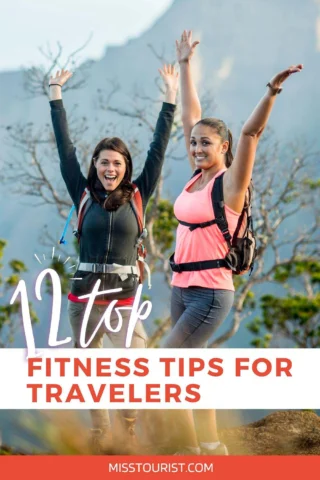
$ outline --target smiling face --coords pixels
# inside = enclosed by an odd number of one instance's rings
[[[195,125],[191,132],[190,143],[190,152],[194,160],[197,169],[208,169],[213,167],[222,168],[225,166],[225,155],[228,150],[229,145],[228,141],[223,141],[221,137],[216,130],[209,126],[200,123]]]
[[[122,181],[126,172],[126,162],[124,156],[118,152],[109,149],[105,149],[100,151],[99,156],[94,160],[94,164],[96,168],[97,172],[97,176],[106,191],[112,191],[116,189]]]

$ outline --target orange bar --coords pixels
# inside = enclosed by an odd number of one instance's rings
[[[114,480],[145,478],[151,480],[155,478],[189,479],[206,478],[213,480],[282,480],[286,478],[292,480],[304,478],[310,480],[319,479],[320,463],[320,456],[234,456],[224,457],[202,456],[50,456],[2,456],[0,460],[0,479],[20,478],[24,480],[73,480],[107,479]]]

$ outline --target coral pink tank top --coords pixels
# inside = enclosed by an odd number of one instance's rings
[[[216,259],[223,259],[228,252],[228,246],[219,229],[215,224],[205,228],[198,228],[191,232],[189,227],[179,224],[176,237],[175,264]],[[210,221],[215,218],[211,198],[211,193],[215,178],[225,171],[225,169],[219,171],[211,181],[200,191],[190,193],[186,190],[201,176],[201,172],[190,180],[174,204],[174,212],[177,219],[190,223],[200,223]],[[234,290],[231,270],[224,268],[212,269],[181,273],[173,272],[172,285],[186,288],[192,286],[196,286],[214,289],[219,289]],[[234,211],[225,205],[225,209],[230,235],[234,234],[240,214]]]

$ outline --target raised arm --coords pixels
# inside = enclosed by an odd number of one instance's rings
[[[66,114],[62,101],[62,87],[72,75],[71,71],[62,70],[57,72],[55,76],[50,78],[49,84],[50,88],[50,101],[52,121],[60,159],[60,167],[62,176],[66,184],[69,193],[77,208],[81,197],[81,196],[87,184],[87,182],[81,171],[76,155],[76,150],[70,138]]]
[[[234,160],[225,175],[224,182],[225,201],[227,205],[237,211],[242,211],[245,194],[251,180],[257,146],[262,133],[267,124],[270,115],[277,95],[282,89],[283,83],[291,74],[302,71],[303,65],[299,64],[290,67],[274,76],[267,86],[267,91],[243,126],[238,143]]]
[[[145,206],[152,194],[160,177],[165,156],[165,152],[169,141],[172,126],[174,118],[175,104],[178,87],[178,74],[172,65],[165,65],[159,71],[165,85],[165,98],[156,125],[152,141],[150,145],[145,164],[141,173],[138,178],[134,181],[138,186],[142,196],[144,205]]]
[[[194,170],[195,166],[193,158],[190,154],[190,138],[192,129],[197,122],[201,119],[201,107],[192,74],[190,61],[194,53],[196,46],[201,42],[197,41],[192,43],[192,31],[185,31],[182,33],[180,41],[176,41],[176,48],[177,60],[180,65],[181,88],[182,120],[187,151],[192,170]]]

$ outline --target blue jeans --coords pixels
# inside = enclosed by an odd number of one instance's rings
[[[183,288],[174,286],[172,291],[171,306],[171,316],[173,328],[165,342],[164,348],[201,348],[206,346],[208,341],[212,335],[225,319],[230,311],[234,300],[234,292],[229,290],[202,288],[204,287],[195,287]]]

